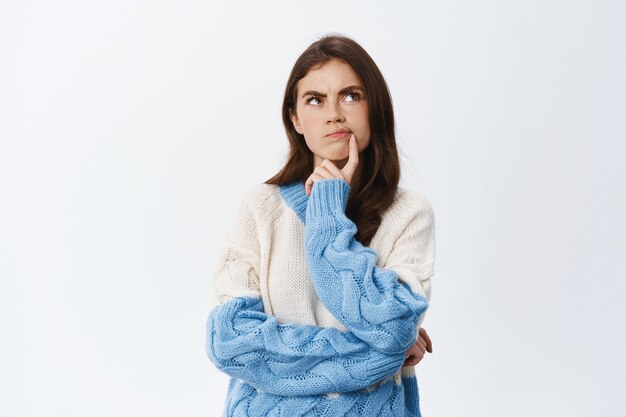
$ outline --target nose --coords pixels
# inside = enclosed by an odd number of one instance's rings
[[[327,124],[331,124],[345,121],[345,118],[340,109],[339,105],[336,103],[333,105],[329,105],[329,112],[327,116],[326,121]]]

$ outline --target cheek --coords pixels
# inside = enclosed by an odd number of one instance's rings
[[[367,130],[369,127],[369,116],[367,106],[364,106],[353,109],[351,116],[352,120],[357,122],[358,126],[363,130]]]
[[[363,140],[359,144],[359,151],[362,151],[368,147],[370,143],[371,139],[371,131],[369,123],[369,116],[367,108],[360,112],[359,120],[361,121],[360,127],[361,133]]]
[[[367,109],[363,109],[365,110],[361,110],[356,114],[355,115],[358,120],[358,124],[360,132],[363,135],[369,136],[370,132],[369,117]]]
[[[310,111],[303,111],[299,117],[301,126],[302,126],[303,130],[307,131],[311,130],[316,123],[316,118],[314,113]]]

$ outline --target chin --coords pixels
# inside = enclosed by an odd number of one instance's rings
[[[331,160],[334,161],[340,161],[346,159],[348,159],[349,155],[349,152],[346,152],[342,150],[342,151],[330,154],[329,156],[326,156],[326,158]]]

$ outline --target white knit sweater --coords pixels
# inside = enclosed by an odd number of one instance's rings
[[[224,416],[281,415],[310,415],[382,417],[390,416],[421,417],[418,386],[413,366],[402,367],[406,352],[414,342],[428,305],[435,255],[433,210],[429,202],[418,193],[398,188],[392,206],[383,214],[382,221],[368,248],[355,239],[356,225],[344,215],[351,188],[344,180],[326,179],[315,183],[310,197],[306,195],[303,183],[298,181],[282,186],[259,184],[248,191],[234,213],[217,262],[214,286],[219,303],[207,320],[207,354],[219,369],[231,376],[224,412]]]
[[[347,329],[328,310],[321,302],[314,289],[307,263],[304,239],[305,227],[300,217],[306,207],[306,199],[301,195],[289,196],[295,207],[288,205],[278,186],[258,183],[246,192],[232,215],[227,234],[222,243],[214,274],[214,289],[219,305],[233,298],[244,296],[261,297],[266,314],[274,315],[280,323],[292,323],[336,328],[343,331]],[[434,214],[430,202],[418,192],[399,187],[393,204],[383,215],[381,225],[368,246],[378,254],[377,266],[392,269],[397,273],[399,279],[409,285],[412,290],[430,301],[431,281],[434,270],[435,246]],[[418,325],[423,322],[423,314]]]

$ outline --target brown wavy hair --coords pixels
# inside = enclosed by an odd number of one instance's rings
[[[357,226],[356,239],[368,246],[381,223],[382,215],[393,202],[400,178],[399,158],[395,136],[395,124],[393,108],[390,92],[382,74],[370,55],[354,40],[344,35],[326,35],[313,43],[303,52],[294,64],[286,85],[282,106],[282,118],[290,146],[287,162],[279,172],[265,182],[266,184],[283,185],[298,181],[306,181],[313,171],[314,156],[306,144],[304,137],[295,130],[289,114],[296,112],[297,84],[313,67],[318,68],[325,63],[333,59],[338,59],[350,65],[358,76],[363,86],[368,107],[370,131],[370,144],[359,156],[360,173],[351,184],[351,190],[346,209],[346,214]]]

